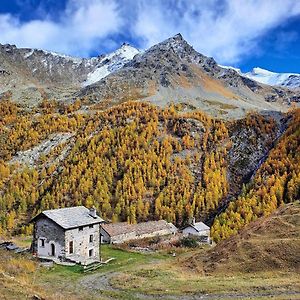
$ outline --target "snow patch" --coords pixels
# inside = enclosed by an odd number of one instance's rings
[[[125,64],[133,59],[135,55],[139,54],[140,52],[139,50],[127,44],[123,44],[120,48],[113,52],[109,54],[104,56],[99,62],[95,70],[91,72],[87,75],[87,78],[83,84],[83,86],[87,86],[92,84],[98,81],[107,76],[111,73],[122,68]]]
[[[34,52],[34,49],[31,49],[31,50],[27,52],[24,56],[25,60],[26,59],[31,56]]]
[[[300,87],[300,74],[292,73],[277,73],[273,72],[257,67],[252,69],[254,70],[244,74],[244,76],[264,84],[276,86],[282,86],[296,88],[296,87]]]
[[[230,66],[224,66],[219,64],[219,68],[220,67],[224,69],[230,69],[235,71],[239,74],[242,75],[242,73],[240,69],[238,68],[237,68]]]
[[[219,65],[221,68],[226,69],[231,69],[236,71],[240,75],[256,81],[267,85],[276,86],[281,86],[291,88],[300,88],[300,74],[294,73],[278,73],[267,70],[257,67],[253,68],[251,72],[244,73],[238,68],[227,66]]]

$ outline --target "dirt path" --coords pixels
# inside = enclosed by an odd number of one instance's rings
[[[118,289],[114,288],[110,283],[110,279],[115,276],[119,274],[118,272],[112,272],[108,273],[102,274],[97,273],[95,274],[87,275],[82,279],[78,282],[83,288],[91,290],[100,291],[98,290],[113,291],[118,291]]]

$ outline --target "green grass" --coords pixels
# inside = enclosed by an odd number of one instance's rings
[[[215,295],[224,299],[234,299],[231,295],[245,294],[244,299],[259,299],[264,300],[270,298],[267,293],[275,293],[274,299],[298,299],[300,294],[288,295],[289,291],[300,291],[300,275],[286,272],[246,274],[240,273],[230,277],[222,273],[211,276],[198,273],[193,269],[181,264],[183,258],[187,255],[193,255],[193,250],[187,250],[177,254],[176,258],[164,253],[154,253],[146,254],[126,251],[110,245],[103,245],[101,249],[104,260],[112,257],[116,259],[90,273],[83,273],[82,266],[67,266],[55,265],[50,268],[39,267],[34,275],[28,275],[28,281],[38,288],[49,293],[49,299],[95,300],[106,299],[119,299],[128,300],[143,299],[143,295],[147,295],[153,299],[159,298],[164,299],[181,299],[182,295],[196,297],[202,294]],[[14,296],[21,292],[14,288]],[[101,282],[106,277],[106,283]],[[13,297],[9,294],[12,299],[18,299]]]
[[[165,260],[171,257],[165,254],[155,253],[146,254],[135,252],[131,252],[121,249],[115,247],[110,245],[101,245],[101,255],[104,260],[111,258],[115,258],[106,265],[104,265],[97,270],[97,272],[102,272],[100,273],[119,270],[125,269],[123,268],[128,269],[137,265],[141,265],[146,264],[153,260]]]
[[[101,276],[106,274],[122,272],[135,269],[139,266],[151,264],[152,261],[159,262],[166,261],[169,256],[162,254],[158,254],[154,253],[150,254],[143,254],[134,252],[130,252],[120,249],[118,249],[110,245],[101,245],[101,254],[104,260],[111,258],[115,258],[114,260],[94,271],[87,273],[83,273],[83,268],[80,266],[67,266],[55,265],[48,269],[41,269],[39,273],[38,282],[41,285],[46,288],[50,286],[56,290],[62,290],[66,293],[80,299],[105,299],[109,298],[116,299],[125,299],[123,300],[135,299],[134,293],[130,290],[129,291],[107,290],[101,291],[95,287],[95,291],[89,295],[89,290],[82,289],[82,286],[78,283],[82,280],[91,276]]]

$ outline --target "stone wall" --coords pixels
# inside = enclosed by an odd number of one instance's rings
[[[99,237],[100,231],[99,224],[94,224],[94,225],[82,227],[82,230],[79,230],[79,228],[70,229],[65,231],[65,247],[66,257],[70,259],[74,260],[78,262],[84,263],[88,260],[99,260],[99,251],[100,235]],[[73,253],[70,253],[70,242],[73,241]],[[90,235],[93,235],[93,240],[94,241],[90,242]],[[92,250],[92,256],[88,255],[90,250]]]
[[[52,252],[52,247],[54,247],[55,252],[54,257],[64,256],[65,252],[64,231],[62,228],[48,218],[43,217],[38,219],[35,225],[34,240],[34,252],[40,257],[53,257]],[[53,244],[55,246],[50,246]],[[44,241],[42,244],[42,240]]]
[[[111,237],[102,229],[101,228],[102,240],[103,242],[110,243],[114,244],[121,243],[132,240],[147,238],[158,236],[167,235],[172,234],[172,233],[169,229],[165,229],[144,234],[137,234],[135,231],[122,234],[113,236]]]

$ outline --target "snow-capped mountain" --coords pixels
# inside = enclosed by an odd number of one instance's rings
[[[33,105],[43,99],[67,99],[72,98],[73,92],[90,85],[100,80],[111,73],[121,68],[135,56],[140,51],[125,42],[120,48],[111,53],[89,58],[80,58],[40,49],[22,48],[18,48],[12,44],[0,45],[0,98],[7,93],[11,93],[13,99],[20,101],[26,99]]]
[[[229,66],[218,65],[221,67],[225,69],[231,69],[236,71],[240,75],[256,81],[267,85],[274,86],[279,86],[286,87],[291,89],[295,89],[300,88],[300,74],[294,73],[279,73],[273,72],[257,67],[253,68],[250,72],[244,73],[238,68],[237,68]]]
[[[273,72],[257,67],[251,71],[243,74],[245,76],[249,78],[264,84],[275,86],[281,86],[291,88],[299,88],[300,86],[300,74],[290,73],[277,73]]]
[[[296,91],[260,84],[261,78],[265,78],[263,83],[274,84],[284,84],[284,86],[296,86],[300,76],[296,74],[289,74],[285,76],[277,76],[273,73],[256,69],[252,72],[244,74],[237,68],[219,66],[214,59],[197,52],[194,48],[185,41],[181,35],[178,34],[161,42],[142,52],[127,44],[123,44],[120,48],[111,53],[90,58],[78,58],[38,49],[18,48],[13,45],[0,45],[0,98],[10,96],[12,100],[17,101],[29,106],[36,106],[44,99],[70,102],[76,99],[83,99],[88,103],[100,103],[108,107],[118,103],[130,100],[146,100],[161,106],[167,106],[171,101],[175,103],[183,103],[205,111],[215,116],[221,114],[229,118],[238,118],[244,115],[246,111],[259,110],[284,110],[290,102],[300,102],[300,96]]]
[[[87,75],[87,79],[84,81],[83,86],[87,86],[92,84],[100,80],[108,75],[124,66],[127,62],[131,61],[135,55],[141,52],[137,49],[126,43],[124,43],[120,48],[113,52],[107,55],[103,56],[94,70]]]

